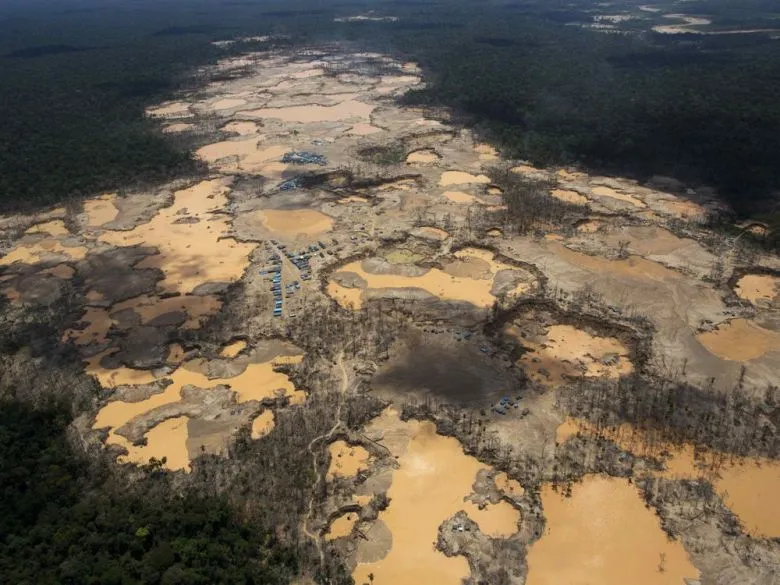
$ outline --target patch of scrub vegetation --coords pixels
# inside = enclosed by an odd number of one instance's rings
[[[386,250],[382,253],[382,257],[389,262],[393,264],[415,264],[425,259],[427,255],[415,251],[405,247],[394,247]]]
[[[388,144],[362,147],[357,153],[359,158],[364,161],[372,164],[389,166],[403,163],[407,155],[407,149],[403,142],[397,141]]]

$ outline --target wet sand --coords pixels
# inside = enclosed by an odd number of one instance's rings
[[[660,460],[665,468],[661,472],[647,472],[666,479],[698,480],[702,478],[712,483],[715,490],[723,499],[725,503],[737,516],[747,532],[753,536],[773,538],[780,538],[780,507],[772,505],[780,485],[780,461],[759,458],[730,456],[715,452],[694,449],[690,444],[679,445],[668,442],[653,434],[636,430],[629,424],[598,430],[592,425],[583,420],[568,418],[556,429],[556,443],[560,444],[579,433],[586,436],[600,436],[612,441],[622,449],[636,455]]]
[[[385,436],[383,442],[398,458],[399,467],[393,472],[391,485],[387,493],[390,500],[390,506],[379,514],[379,518],[392,533],[392,546],[385,557],[375,562],[359,563],[352,574],[356,583],[367,583],[369,573],[373,573],[375,583],[410,583],[446,585],[461,585],[462,580],[469,576],[468,562],[461,556],[449,558],[434,548],[441,523],[462,509],[479,525],[481,532],[498,537],[505,537],[516,532],[520,513],[504,502],[498,505],[490,505],[483,510],[464,498],[470,494],[478,471],[487,467],[464,453],[461,445],[455,438],[438,435],[432,423],[415,421],[402,422],[395,411],[389,409],[371,423],[373,428],[381,429]]]
[[[463,204],[469,204],[478,201],[476,197],[473,195],[458,191],[445,191],[442,195],[454,203]]]
[[[296,239],[317,236],[333,229],[334,222],[332,218],[321,212],[309,209],[287,210],[279,210],[267,209],[255,212],[258,218],[266,228],[278,237]]]
[[[440,186],[458,185],[465,184],[486,184],[490,183],[490,178],[483,174],[475,175],[461,171],[446,171],[442,173],[439,182]]]
[[[743,362],[760,358],[769,352],[780,349],[780,334],[763,328],[748,320],[737,318],[720,325],[716,330],[701,333],[697,335],[698,341],[708,350],[722,359]]]
[[[506,334],[516,339],[521,345],[530,350],[522,355],[518,363],[529,375],[533,380],[545,384],[558,385],[567,381],[568,377],[599,377],[614,378],[631,373],[634,368],[628,357],[628,349],[615,338],[592,336],[586,332],[567,325],[554,325],[548,328],[542,340],[534,341],[523,338],[517,326],[511,325],[506,328]]]
[[[87,225],[90,227],[100,227],[109,222],[115,220],[118,214],[118,210],[115,205],[116,194],[107,194],[97,198],[84,201],[84,211],[87,216]]]
[[[202,182],[192,187],[176,192],[172,206],[160,210],[149,222],[140,225],[129,231],[106,231],[99,236],[99,241],[116,246],[142,245],[157,248],[159,253],[146,258],[135,266],[139,268],[159,268],[164,274],[164,280],[159,284],[165,292],[190,293],[199,285],[209,282],[231,282],[240,279],[249,261],[248,256],[255,249],[255,244],[240,243],[226,236],[230,228],[230,217],[218,212],[226,207],[230,180],[216,179]]]
[[[327,475],[328,480],[338,477],[352,477],[358,474],[359,471],[367,469],[370,458],[368,451],[364,448],[360,446],[351,446],[341,439],[332,443],[328,446],[328,450],[330,458],[330,463]]]
[[[331,524],[325,536],[325,541],[331,541],[341,537],[348,536],[359,519],[359,515],[353,512],[349,512],[335,519]]]
[[[492,277],[499,269],[511,269],[512,267],[494,261],[492,252],[468,248],[455,253],[458,258],[474,258],[486,260],[491,270],[490,278],[474,278],[454,276],[437,268],[430,269],[420,276],[405,276],[398,274],[375,274],[364,271],[362,261],[356,261],[342,267],[338,272],[348,272],[356,274],[365,282],[368,289],[386,289],[419,288],[445,300],[467,301],[478,307],[490,307],[497,299],[491,292],[493,285]],[[355,292],[345,292],[344,287],[328,285],[327,292],[335,294],[336,300],[355,303]],[[522,282],[512,294],[517,294],[526,289],[529,285]],[[347,289],[353,291],[359,289]]]
[[[31,234],[42,233],[57,237],[70,235],[69,231],[62,220],[51,220],[46,222],[36,224],[32,226],[25,231],[25,234]]]
[[[547,523],[544,536],[530,547],[528,555],[529,574],[526,585],[551,585],[574,584],[625,585],[631,583],[646,585],[681,585],[685,578],[698,579],[698,572],[691,562],[681,543],[669,541],[653,511],[646,508],[638,490],[624,479],[589,475],[580,483],[573,486],[571,499],[555,492],[549,484],[542,487],[541,498]]]
[[[780,294],[780,279],[776,276],[770,275],[748,274],[739,279],[736,285],[735,290],[736,294],[741,298],[749,301],[754,304],[772,303]]]
[[[71,260],[81,260],[85,258],[87,254],[87,248],[80,246],[69,247],[63,246],[61,242],[55,239],[47,238],[28,245],[20,245],[14,248],[7,254],[0,258],[0,266],[8,266],[14,263],[18,262],[31,265],[39,263],[48,254],[63,256]]]
[[[220,357],[233,359],[234,358],[245,349],[248,345],[245,340],[238,340],[224,346],[219,353]]]
[[[442,157],[437,152],[432,149],[424,149],[411,152],[406,158],[406,164],[430,164],[438,162]]]
[[[272,410],[265,410],[252,420],[251,433],[251,438],[255,440],[260,438],[266,435],[272,431],[275,425],[275,418]]]
[[[264,108],[242,112],[243,115],[255,118],[274,118],[286,122],[308,123],[344,121],[354,119],[360,119],[370,123],[370,116],[376,106],[352,99],[330,106],[313,105],[272,108]]]
[[[182,416],[166,420],[157,425],[145,435],[147,443],[145,446],[135,446],[124,440],[121,444],[128,450],[128,454],[117,458],[118,463],[133,463],[141,465],[147,464],[151,458],[161,460],[165,458],[164,468],[172,471],[183,470],[189,472],[190,460],[186,445],[188,434],[188,417]]]

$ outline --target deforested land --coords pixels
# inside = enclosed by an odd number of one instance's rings
[[[486,7],[389,4],[284,8],[238,3],[207,27],[195,11],[163,5],[133,25],[150,29],[120,50],[138,56],[133,44],[160,51],[145,75],[161,80],[142,90],[132,65],[105,78],[123,79],[138,92],[105,104],[107,87],[94,85],[93,122],[69,130],[83,95],[35,126],[97,151],[94,169],[53,156],[38,177],[6,155],[5,213],[0,218],[0,449],[4,520],[0,572],[9,583],[512,583],[772,584],[780,578],[780,516],[777,511],[780,336],[780,262],[773,243],[771,151],[750,167],[756,181],[732,190],[730,170],[713,157],[719,137],[688,153],[678,125],[664,140],[686,151],[661,153],[659,133],[622,124],[630,109],[662,96],[663,86],[630,104],[618,91],[586,103],[576,120],[566,102],[577,83],[555,75],[560,93],[539,102],[561,48],[587,42],[591,53],[569,54],[569,67],[621,53],[633,72],[617,81],[596,67],[591,79],[627,85],[678,74],[680,82],[705,88],[711,59],[680,56],[726,54],[719,66],[730,68],[748,53],[762,56],[731,91],[744,91],[774,52],[771,7],[753,6],[738,14],[715,3],[552,8],[530,3]],[[85,65],[111,46],[87,40],[98,31],[85,24],[84,44],[56,41],[8,49],[5,61],[40,71],[40,83],[64,90],[48,67]],[[774,112],[758,93],[741,114],[750,148],[770,145]],[[587,117],[615,99],[613,134],[580,141]],[[675,115],[696,104],[699,116],[725,94],[698,103],[690,91]],[[525,65],[493,61],[502,52],[529,52]],[[18,104],[18,124],[30,124],[38,104]],[[749,154],[735,129],[729,151],[736,159]],[[525,90],[514,94],[513,67],[525,72]],[[86,8],[86,23],[115,18]],[[560,35],[562,45],[542,43],[543,34]],[[89,82],[78,77],[70,89],[84,92]],[[650,139],[645,147],[633,142],[633,131]],[[58,180],[50,173],[66,167],[73,173]],[[25,164],[44,154],[37,146]]]

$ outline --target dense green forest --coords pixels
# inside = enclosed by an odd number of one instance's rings
[[[645,178],[655,174],[674,176],[691,185],[713,185],[740,214],[767,215],[774,210],[780,172],[780,41],[769,35],[665,35],[653,33],[645,21],[625,25],[630,34],[603,34],[583,27],[604,7],[589,0],[576,2],[461,0],[445,3],[438,0],[334,1],[293,0],[285,3],[254,0],[226,0],[102,2],[72,0],[58,3],[37,2],[6,6],[0,16],[0,202],[5,208],[61,199],[197,171],[185,143],[166,140],[143,115],[143,108],[193,81],[186,72],[226,53],[209,42],[248,33],[287,35],[290,43],[344,40],[359,46],[409,55],[424,65],[430,86],[407,97],[413,103],[451,107],[510,154],[539,163],[581,164],[593,169]],[[735,4],[721,0],[686,2],[685,13],[706,14],[724,27],[765,27],[778,21],[777,7],[765,0]],[[369,12],[399,17],[397,22],[337,23],[332,18]],[[628,0],[607,10],[635,9],[638,3]],[[682,10],[674,3],[664,3],[665,10]]]
[[[34,410],[17,402],[0,403],[0,582],[14,585],[113,584],[245,584],[270,585],[289,582],[296,569],[295,553],[279,544],[272,535],[261,533],[238,520],[225,500],[171,491],[166,474],[150,469],[140,482],[125,482],[107,467],[73,453],[64,434],[70,417],[57,407]]]

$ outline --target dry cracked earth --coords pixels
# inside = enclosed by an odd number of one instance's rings
[[[202,453],[225,454],[237,429],[249,428],[255,441],[273,432],[278,409],[306,408],[308,390],[293,383],[305,353],[288,338],[288,323],[328,305],[344,316],[377,305],[407,314],[413,326],[369,368],[369,390],[386,401],[387,408],[359,432],[328,443],[327,496],[306,520],[308,534],[340,552],[358,584],[435,583],[621,584],[774,583],[779,580],[780,509],[776,504],[780,467],[776,460],[703,453],[689,445],[662,445],[623,425],[598,438],[634,466],[631,473],[586,472],[564,489],[551,480],[559,454],[575,450],[600,431],[559,407],[557,389],[595,380],[616,382],[640,369],[717,392],[739,391],[757,397],[780,382],[780,262],[776,256],[743,253],[734,238],[709,234],[700,221],[720,207],[708,189],[687,190],[671,179],[658,178],[647,185],[616,177],[592,176],[574,169],[542,169],[504,158],[469,132],[397,102],[401,94],[424,83],[417,65],[329,46],[295,53],[264,51],[226,60],[201,73],[218,80],[147,111],[171,137],[193,136],[209,176],[177,181],[148,192],[108,193],[77,205],[0,218],[4,247],[0,261],[0,290],[8,298],[7,317],[57,306],[67,297],[75,314],[59,341],[72,346],[105,392],[92,417],[78,426],[82,434],[112,450],[120,464],[144,464],[155,458],[171,471],[187,473]],[[438,418],[408,417],[408,401],[459,404],[464,421],[490,439],[492,451],[536,460],[536,479],[527,483],[515,467],[478,459],[456,432],[437,431]],[[511,219],[504,191],[515,180],[544,186],[551,200],[571,204],[573,212],[521,234]],[[716,517],[697,521],[685,496],[715,458],[721,463],[707,478],[715,493]],[[227,312],[240,311],[242,327],[228,331],[213,324]],[[345,361],[345,378],[364,374],[367,364]]]

